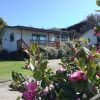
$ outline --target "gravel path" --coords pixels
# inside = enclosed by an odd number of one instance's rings
[[[16,100],[17,97],[22,95],[20,94],[22,93],[20,93],[16,91],[10,91],[9,87],[8,87],[11,82],[12,81],[8,81],[6,82],[0,82],[0,100]],[[56,68],[60,66],[59,65],[58,63],[61,61],[58,59],[54,59],[56,60],[49,60],[48,67],[53,69],[54,70],[58,69]]]
[[[21,94],[19,92],[15,91],[10,91],[9,87],[8,87],[11,82],[11,81],[8,82],[0,83],[0,100],[17,100],[15,99],[19,96],[21,96]]]

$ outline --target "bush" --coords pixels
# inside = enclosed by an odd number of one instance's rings
[[[94,96],[98,93],[100,93],[100,59],[99,61],[100,55],[96,52],[95,48],[91,48],[91,51],[82,45],[78,42],[71,43],[66,44],[69,45],[69,49],[68,51],[64,50],[66,51],[66,56],[64,56],[60,65],[62,65],[55,73],[50,69],[47,68],[48,61],[45,59],[40,58],[36,64],[34,60],[33,62],[34,70],[32,70],[33,76],[32,74],[33,81],[29,82],[28,80],[27,82],[27,78],[24,78],[23,75],[15,72],[12,72],[12,77],[14,82],[13,86],[16,89],[21,87],[23,91],[22,92],[22,98],[25,100],[66,100],[88,100],[93,96]],[[38,49],[32,49],[34,54],[34,52]],[[49,51],[53,53],[54,53],[54,50]],[[18,82],[18,86],[16,85]]]
[[[40,47],[40,51],[43,55],[45,58],[50,59],[61,59],[61,57],[66,55],[66,53],[68,50],[68,46],[67,46],[64,44],[62,44],[61,48],[57,49],[56,49],[52,47]]]
[[[50,59],[57,59],[58,57],[58,49],[53,48],[49,47],[40,47],[40,52],[43,54],[45,58]]]
[[[0,59],[9,59],[9,52],[7,50],[4,50],[0,51]]]

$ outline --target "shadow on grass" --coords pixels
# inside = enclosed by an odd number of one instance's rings
[[[25,59],[0,59],[0,61],[25,61]]]

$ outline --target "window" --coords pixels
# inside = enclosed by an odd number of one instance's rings
[[[61,36],[61,41],[67,41],[68,40],[68,36],[67,35],[63,33]]]
[[[32,34],[32,41],[38,43],[46,43],[46,35],[36,34]]]
[[[41,35],[39,36],[40,42],[41,43],[46,43],[46,35]]]
[[[44,35],[40,35],[40,40],[46,40],[46,36]]]
[[[14,33],[11,33],[10,36],[10,42],[13,42],[14,40]]]
[[[32,40],[35,41],[36,41],[37,37],[36,38],[36,34],[32,34]]]

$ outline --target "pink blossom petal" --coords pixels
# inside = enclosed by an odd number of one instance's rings
[[[29,83],[25,85],[26,89],[31,91],[34,92],[36,90],[37,86],[37,82],[31,82],[33,83]]]
[[[86,80],[86,74],[85,76],[84,72],[80,71],[77,71],[75,72],[71,74],[70,73],[69,80],[72,82],[74,82],[82,80]]]
[[[25,100],[33,100],[34,96],[35,98],[36,93],[29,91],[24,91],[22,95],[22,96],[24,99]]]

